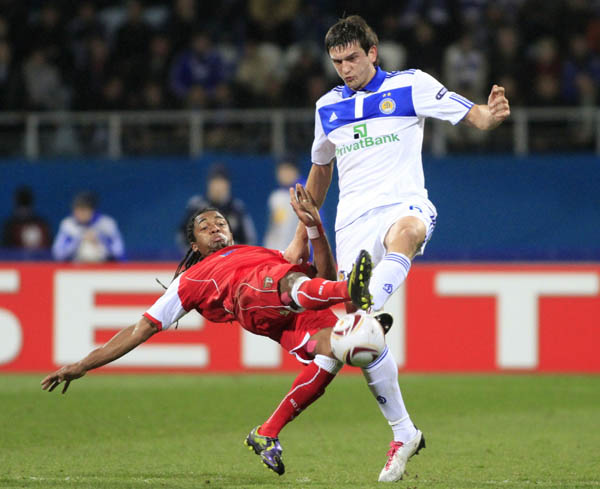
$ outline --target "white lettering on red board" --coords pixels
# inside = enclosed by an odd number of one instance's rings
[[[496,300],[496,325],[497,343],[496,358],[497,366],[502,369],[534,369],[538,364],[538,330],[539,326],[538,315],[538,299],[543,296],[593,296],[599,294],[599,276],[595,273],[569,272],[439,272],[435,279],[435,291],[442,296],[493,296]]]

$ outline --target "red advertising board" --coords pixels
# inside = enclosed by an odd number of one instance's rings
[[[492,372],[496,371],[557,372],[600,372],[600,265],[417,264],[413,267],[406,283],[385,306],[396,321],[386,340],[403,372]],[[46,263],[5,263],[0,265],[0,372],[46,371],[79,359],[123,327],[133,324],[163,291],[154,279],[168,283],[175,265],[157,263],[92,266],[61,265]],[[159,334],[109,367],[112,371],[197,371],[224,372],[297,370],[300,365],[274,342],[245,332],[236,324],[214,324],[192,311],[179,323],[179,327]]]

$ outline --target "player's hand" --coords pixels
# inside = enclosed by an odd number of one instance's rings
[[[289,190],[290,192],[290,202],[293,209],[301,222],[306,226],[313,226],[321,224],[321,221],[317,206],[311,194],[299,183],[297,183],[294,189],[292,186]]]
[[[510,109],[508,100],[505,96],[505,88],[494,84],[488,98],[488,107],[491,115],[497,124],[499,124],[507,118],[510,114]]]
[[[78,364],[72,364],[65,366],[49,375],[40,382],[43,390],[53,391],[57,386],[63,382],[66,382],[62,390],[62,394],[66,393],[71,381],[79,378],[85,375],[86,371]]]

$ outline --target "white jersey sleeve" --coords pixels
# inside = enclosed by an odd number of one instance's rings
[[[327,137],[324,131],[318,109],[315,111],[315,120],[314,129],[315,135],[312,147],[311,158],[313,164],[322,165],[328,165],[335,155],[335,146]]]
[[[188,312],[184,309],[178,294],[180,278],[180,276],[173,281],[165,292],[143,315],[153,323],[157,325],[159,330],[167,329]]]
[[[417,69],[414,75],[415,79],[412,90],[413,103],[417,116],[422,117],[430,117],[448,121],[455,125],[463,119],[474,104],[469,100],[462,96],[448,90],[440,82],[430,75]]]

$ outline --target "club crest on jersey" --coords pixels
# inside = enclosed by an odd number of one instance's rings
[[[384,114],[390,114],[394,112],[396,108],[396,105],[395,101],[391,98],[385,97],[387,98],[382,99],[380,103],[379,104],[379,110]]]
[[[272,278],[267,276],[268,277],[265,277],[263,284],[263,288],[265,289],[269,289],[273,287],[274,281]]]

